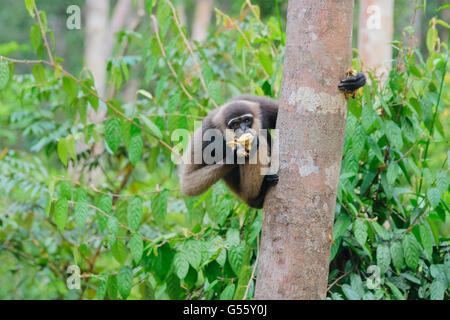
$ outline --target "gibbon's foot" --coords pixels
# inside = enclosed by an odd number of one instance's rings
[[[342,80],[341,81],[338,86],[339,89],[344,91],[347,93],[352,93],[366,84],[366,78],[364,74],[360,72],[355,75],[352,75]]]
[[[264,177],[264,181],[270,185],[270,186],[274,186],[278,183],[279,179],[279,176],[276,174],[272,174],[274,175],[267,175]]]

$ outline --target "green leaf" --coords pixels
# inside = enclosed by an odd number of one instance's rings
[[[369,105],[368,107],[367,105],[362,108],[361,121],[362,126],[366,132],[369,132],[370,129],[376,120],[375,113],[374,115],[374,110]]]
[[[385,123],[385,133],[388,138],[393,145],[398,149],[401,150],[403,146],[403,142],[401,129],[397,126],[397,124],[390,120],[386,120]]]
[[[77,188],[75,192],[75,200],[76,202],[87,201],[87,191],[85,189],[81,188]]]
[[[443,300],[445,295],[446,288],[444,283],[439,279],[434,279],[430,287],[430,299],[433,300]]]
[[[102,231],[103,232],[106,226],[108,221],[108,217],[104,215],[110,215],[112,210],[112,195],[102,194],[99,198],[97,206],[97,208],[101,210],[101,212],[97,211],[97,219],[100,231]]]
[[[399,300],[405,300],[404,296],[403,295],[399,289],[393,283],[389,281],[386,281],[386,283],[389,287],[394,296]]]
[[[57,152],[60,159],[66,168],[68,164],[68,149],[67,140],[64,138],[60,138],[57,145]]]
[[[262,228],[262,223],[263,223],[261,214],[259,214],[255,219],[251,227],[249,235],[247,241],[249,243],[251,243],[256,240]]]
[[[363,296],[365,292],[363,283],[360,276],[354,273],[351,273],[350,276],[350,285],[352,289],[353,290],[361,297]]]
[[[228,251],[228,260],[232,269],[236,275],[239,275],[242,264],[245,247],[244,245],[234,245],[233,247],[232,245]]]
[[[55,219],[55,223],[60,231],[64,231],[68,215],[68,203],[67,199],[61,198],[55,202],[55,211],[54,215]]]
[[[38,64],[37,64],[32,67],[32,73],[34,77],[37,82],[44,82],[46,81],[46,77],[44,68],[42,65]]]
[[[376,254],[377,264],[380,269],[380,274],[385,274],[390,264],[391,260],[389,249],[386,245],[382,244],[378,245],[378,246]]]
[[[117,298],[118,288],[116,275],[111,275],[113,276],[109,276],[107,280],[107,292],[109,299],[114,300]]]
[[[346,297],[350,300],[361,300],[361,298],[357,292],[351,288],[348,284],[344,284],[343,286],[342,284],[342,290]]]
[[[62,80],[63,80],[63,88],[67,96],[68,100],[69,103],[73,101],[78,95],[78,85],[76,81],[69,77],[65,76],[64,76]]]
[[[4,89],[8,83],[9,81],[10,75],[9,64],[5,61],[0,61],[0,90]]]
[[[441,194],[438,188],[432,188],[428,190],[427,195],[430,205],[432,209],[436,208],[439,204],[441,199]]]
[[[151,208],[153,217],[157,223],[161,225],[164,221],[166,216],[167,208],[167,206],[168,190],[162,190],[160,193],[156,194],[152,200],[151,204]]]
[[[156,124],[149,119],[149,118],[144,115],[140,115],[140,117],[143,121],[146,126],[158,139],[162,139],[163,138],[163,134],[162,133]]]
[[[89,103],[94,110],[95,111],[99,110],[98,109],[99,104],[99,100],[97,96],[92,94],[89,94],[87,97],[87,99]],[[93,90],[96,95],[98,93],[94,90]]]
[[[222,99],[220,87],[220,83],[216,81],[211,81],[207,86],[209,92],[211,97],[216,103],[217,105],[221,105],[222,103]]]
[[[273,75],[272,59],[271,55],[266,53],[264,50],[259,50],[258,53],[258,58],[265,71],[266,71],[269,76]]]
[[[199,270],[199,269],[201,262],[201,248],[198,241],[194,240],[189,240],[185,245],[182,250],[183,254],[188,261],[189,263],[194,269]]]
[[[112,245],[111,250],[113,256],[120,265],[121,263],[121,265],[125,263],[127,256],[127,252],[126,247],[122,239],[117,239],[115,243]]]
[[[441,194],[445,194],[448,190],[449,184],[450,184],[449,180],[447,176],[447,172],[443,170],[437,174],[436,180],[436,186],[438,190],[439,190]]]
[[[32,47],[34,51],[37,51],[41,43],[42,37],[41,29],[40,28],[38,24],[33,24],[30,29],[30,42]]]
[[[419,245],[415,237],[412,233],[409,233],[404,236],[402,240],[402,244],[405,261],[407,266],[413,270],[417,268],[419,261],[420,254],[420,250]]]
[[[96,295],[96,299],[101,300],[103,300],[105,296],[107,288],[107,280],[105,279],[106,280],[101,279],[98,283]]]
[[[127,225],[127,216],[128,202],[124,199],[122,198],[121,200],[120,197],[116,204],[115,215],[118,218],[119,222],[125,225]]]
[[[351,217],[346,214],[341,214],[337,219],[334,225],[333,230],[332,237],[335,241],[336,240],[344,233],[347,228],[351,223]]]
[[[105,139],[110,150],[114,153],[116,152],[121,140],[121,135],[122,133],[120,120],[116,119],[108,119],[105,123]]]
[[[382,226],[376,221],[371,221],[370,223],[377,234],[384,240],[390,240],[392,235],[391,234],[391,233]]]
[[[113,216],[109,218],[107,224],[107,231],[112,235],[117,236],[119,232],[119,222],[117,218]]]
[[[131,238],[129,242],[129,246],[131,254],[131,256],[135,263],[139,263],[142,257],[143,251],[143,240],[142,236],[138,233],[134,233]]]
[[[88,214],[88,206],[86,200],[76,201],[74,208],[74,213],[76,222],[79,228],[81,228],[85,225]]]
[[[353,223],[353,232],[358,243],[359,243],[363,248],[365,244],[367,239],[367,231],[368,227],[367,226],[366,221],[360,219],[356,219]]]
[[[34,2],[35,4],[34,0],[25,0],[25,6],[30,16],[33,18],[35,17],[34,8]]]
[[[213,73],[211,67],[207,64],[206,64],[202,66],[202,74],[206,84],[208,84],[212,81],[213,77]]]
[[[403,251],[401,243],[402,242],[396,241],[390,245],[390,252],[392,260],[392,262],[397,271],[400,271],[402,267],[404,262],[403,255]]]
[[[433,251],[433,243],[432,234],[427,225],[422,223],[419,227],[421,243],[428,258],[431,258]]]
[[[401,171],[400,167],[396,164],[395,163],[391,163],[390,165],[389,163],[388,169],[386,175],[387,180],[388,184],[393,185],[397,179],[401,172]]]
[[[136,166],[140,159],[141,159],[143,147],[143,142],[142,137],[138,134],[131,136],[128,151],[128,155],[129,159],[133,166]]]
[[[223,267],[225,265],[227,257],[226,249],[222,248],[221,247],[219,254],[216,259],[217,263]]]
[[[227,245],[231,246],[240,244],[240,237],[239,230],[232,228],[234,229],[228,229],[226,235],[226,241]]]
[[[360,158],[363,150],[364,150],[365,140],[366,135],[364,130],[361,126],[357,126],[352,137],[352,147],[354,154],[354,155],[358,160]]]
[[[63,180],[58,183],[58,185],[60,196],[61,197],[71,201],[72,198],[72,186],[71,182],[66,180]]]
[[[173,262],[175,270],[176,275],[181,279],[184,279],[188,273],[189,269],[189,263],[188,261],[182,252],[178,252],[175,255]]]
[[[75,140],[73,136],[69,136],[65,138],[66,142],[67,150],[69,156],[74,160],[76,159],[76,147]]]
[[[133,277],[133,275],[131,267],[127,266],[121,266],[118,272],[117,277],[117,283],[120,294],[125,301],[127,299],[131,292]]]
[[[229,283],[222,292],[220,296],[220,300],[230,300],[233,298],[235,289],[235,284]]]
[[[142,200],[139,196],[135,196],[128,202],[127,217],[128,227],[129,227],[133,230],[137,230],[139,227],[142,219],[143,211],[143,204]]]

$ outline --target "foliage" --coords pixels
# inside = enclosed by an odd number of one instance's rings
[[[242,16],[232,18],[216,9],[217,31],[203,44],[188,42],[186,29],[180,25],[175,9],[168,0],[146,1],[151,29],[124,30],[118,33],[116,51],[108,63],[108,97],[100,97],[96,92],[92,75],[84,69],[76,75],[67,72],[46,41],[52,38],[44,11],[38,12],[33,0],[26,0],[25,4],[34,22],[30,32],[30,44],[38,58],[31,61],[0,57],[0,143],[5,147],[0,148],[0,281],[12,283],[0,287],[0,298],[135,299],[250,299],[254,293],[259,235],[262,224],[262,212],[247,208],[220,183],[203,195],[195,198],[183,197],[179,191],[175,160],[187,138],[178,136],[178,129],[194,130],[194,120],[201,120],[211,109],[241,92],[277,97],[281,84],[284,34],[276,17],[261,23],[258,7],[244,4]],[[446,44],[438,42],[435,19],[429,30],[429,56],[426,60],[418,51],[402,42],[394,43],[399,53],[396,66],[382,86],[372,77],[362,96],[350,100],[346,136],[330,262],[330,299],[388,299],[421,298],[443,299],[448,294],[450,262],[447,236],[438,230],[449,216],[448,154],[430,159],[430,154],[441,144],[447,149],[445,130],[449,123],[440,123],[449,101]],[[67,268],[71,265],[80,266],[82,277],[80,289],[67,289]],[[138,81],[139,87],[133,100],[126,97],[126,91],[133,81]],[[90,121],[93,111],[106,110],[106,116],[97,122]],[[18,63],[30,66],[28,74],[14,74]],[[370,272],[372,264],[379,268],[379,280]]]

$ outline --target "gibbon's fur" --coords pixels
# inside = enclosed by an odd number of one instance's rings
[[[270,186],[277,184],[278,178],[277,174],[261,175],[261,169],[270,166],[271,148],[271,134],[261,135],[259,129],[275,129],[278,111],[278,101],[267,97],[247,95],[241,95],[231,100],[209,113],[202,123],[202,127],[194,132],[189,145],[183,156],[183,162],[180,167],[180,179],[181,191],[187,196],[196,196],[203,193],[219,180],[223,179],[226,185],[248,205],[255,208],[262,208],[265,196]],[[257,152],[249,155],[244,162],[237,163],[237,154],[235,149],[231,152],[234,156],[231,163],[227,162],[229,148],[226,144],[245,132],[250,132],[255,138]],[[223,138],[223,157],[212,163],[206,163],[203,158],[203,151],[215,140],[205,139],[205,134],[208,129],[215,129],[220,131]],[[365,74],[351,70],[347,73],[347,77],[339,83],[338,88],[347,95],[352,94],[366,83]],[[257,161],[247,161],[258,154]],[[195,154],[194,150],[201,150],[202,152]],[[198,160],[196,165],[193,161]]]
[[[181,191],[187,196],[196,196],[203,193],[219,180],[223,179],[226,185],[248,205],[255,208],[261,208],[268,188],[279,180],[276,175],[262,175],[260,170],[264,167],[268,168],[270,164],[271,147],[270,135],[265,136],[259,135],[259,129],[275,129],[278,110],[278,101],[271,98],[247,95],[242,95],[231,100],[216,109],[211,111],[203,121],[202,126],[193,133],[190,144],[183,156],[183,162],[180,167],[180,179]],[[234,139],[235,131],[226,128],[229,121],[246,115],[252,115],[252,124],[246,129],[257,136],[257,146],[251,156],[259,156],[256,162],[246,159],[244,163],[238,165],[236,155],[234,155],[232,163],[225,161],[227,149],[226,142]],[[209,129],[217,129],[223,134],[224,158],[212,164],[206,164],[202,158],[200,163],[195,163],[194,145],[198,144],[195,150],[204,150],[212,141],[204,141],[205,132]],[[198,160],[200,156],[196,155]]]

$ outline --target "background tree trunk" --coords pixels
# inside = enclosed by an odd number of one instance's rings
[[[192,39],[197,41],[202,42],[206,39],[208,33],[208,29],[210,25],[211,17],[213,8],[214,0],[196,0],[197,3],[193,23]]]
[[[279,149],[280,167],[278,185],[268,193],[264,209],[264,216],[255,299],[325,299],[329,265],[330,243],[328,235],[333,225],[335,206],[345,131],[347,103],[343,94],[338,90],[337,86],[351,64],[351,48],[353,12],[354,0],[291,0],[288,4],[286,46],[282,87],[277,125],[280,137]]]
[[[105,44],[108,37],[109,28],[109,15],[110,5],[109,0],[87,0],[85,13],[86,17],[85,51],[85,67],[91,71],[95,79],[96,88],[100,96],[104,96],[106,81],[106,74],[107,52]]]
[[[96,89],[100,97],[107,98],[107,63],[109,58],[113,51],[116,33],[123,29],[130,16],[133,6],[133,0],[118,0],[114,6],[111,19],[110,18],[110,0],[86,0],[86,12],[85,55],[85,65],[87,69],[91,71],[94,77]],[[88,112],[88,122],[93,123],[97,123],[104,120],[107,112],[106,108],[100,108],[96,111],[90,108]],[[102,175],[101,169],[97,168],[90,171],[87,179],[91,181],[99,181],[98,177]],[[92,157],[101,154],[104,150],[103,144],[96,143],[91,146],[92,152]],[[89,147],[83,141],[77,142],[77,152],[83,151]],[[84,166],[80,164],[76,169],[80,169]],[[68,170],[72,171],[73,167]]]
[[[359,22],[358,35],[358,49],[365,67],[376,70],[375,74],[385,79],[390,71],[392,62],[392,47],[390,43],[393,39],[393,24],[394,0],[360,0]]]

